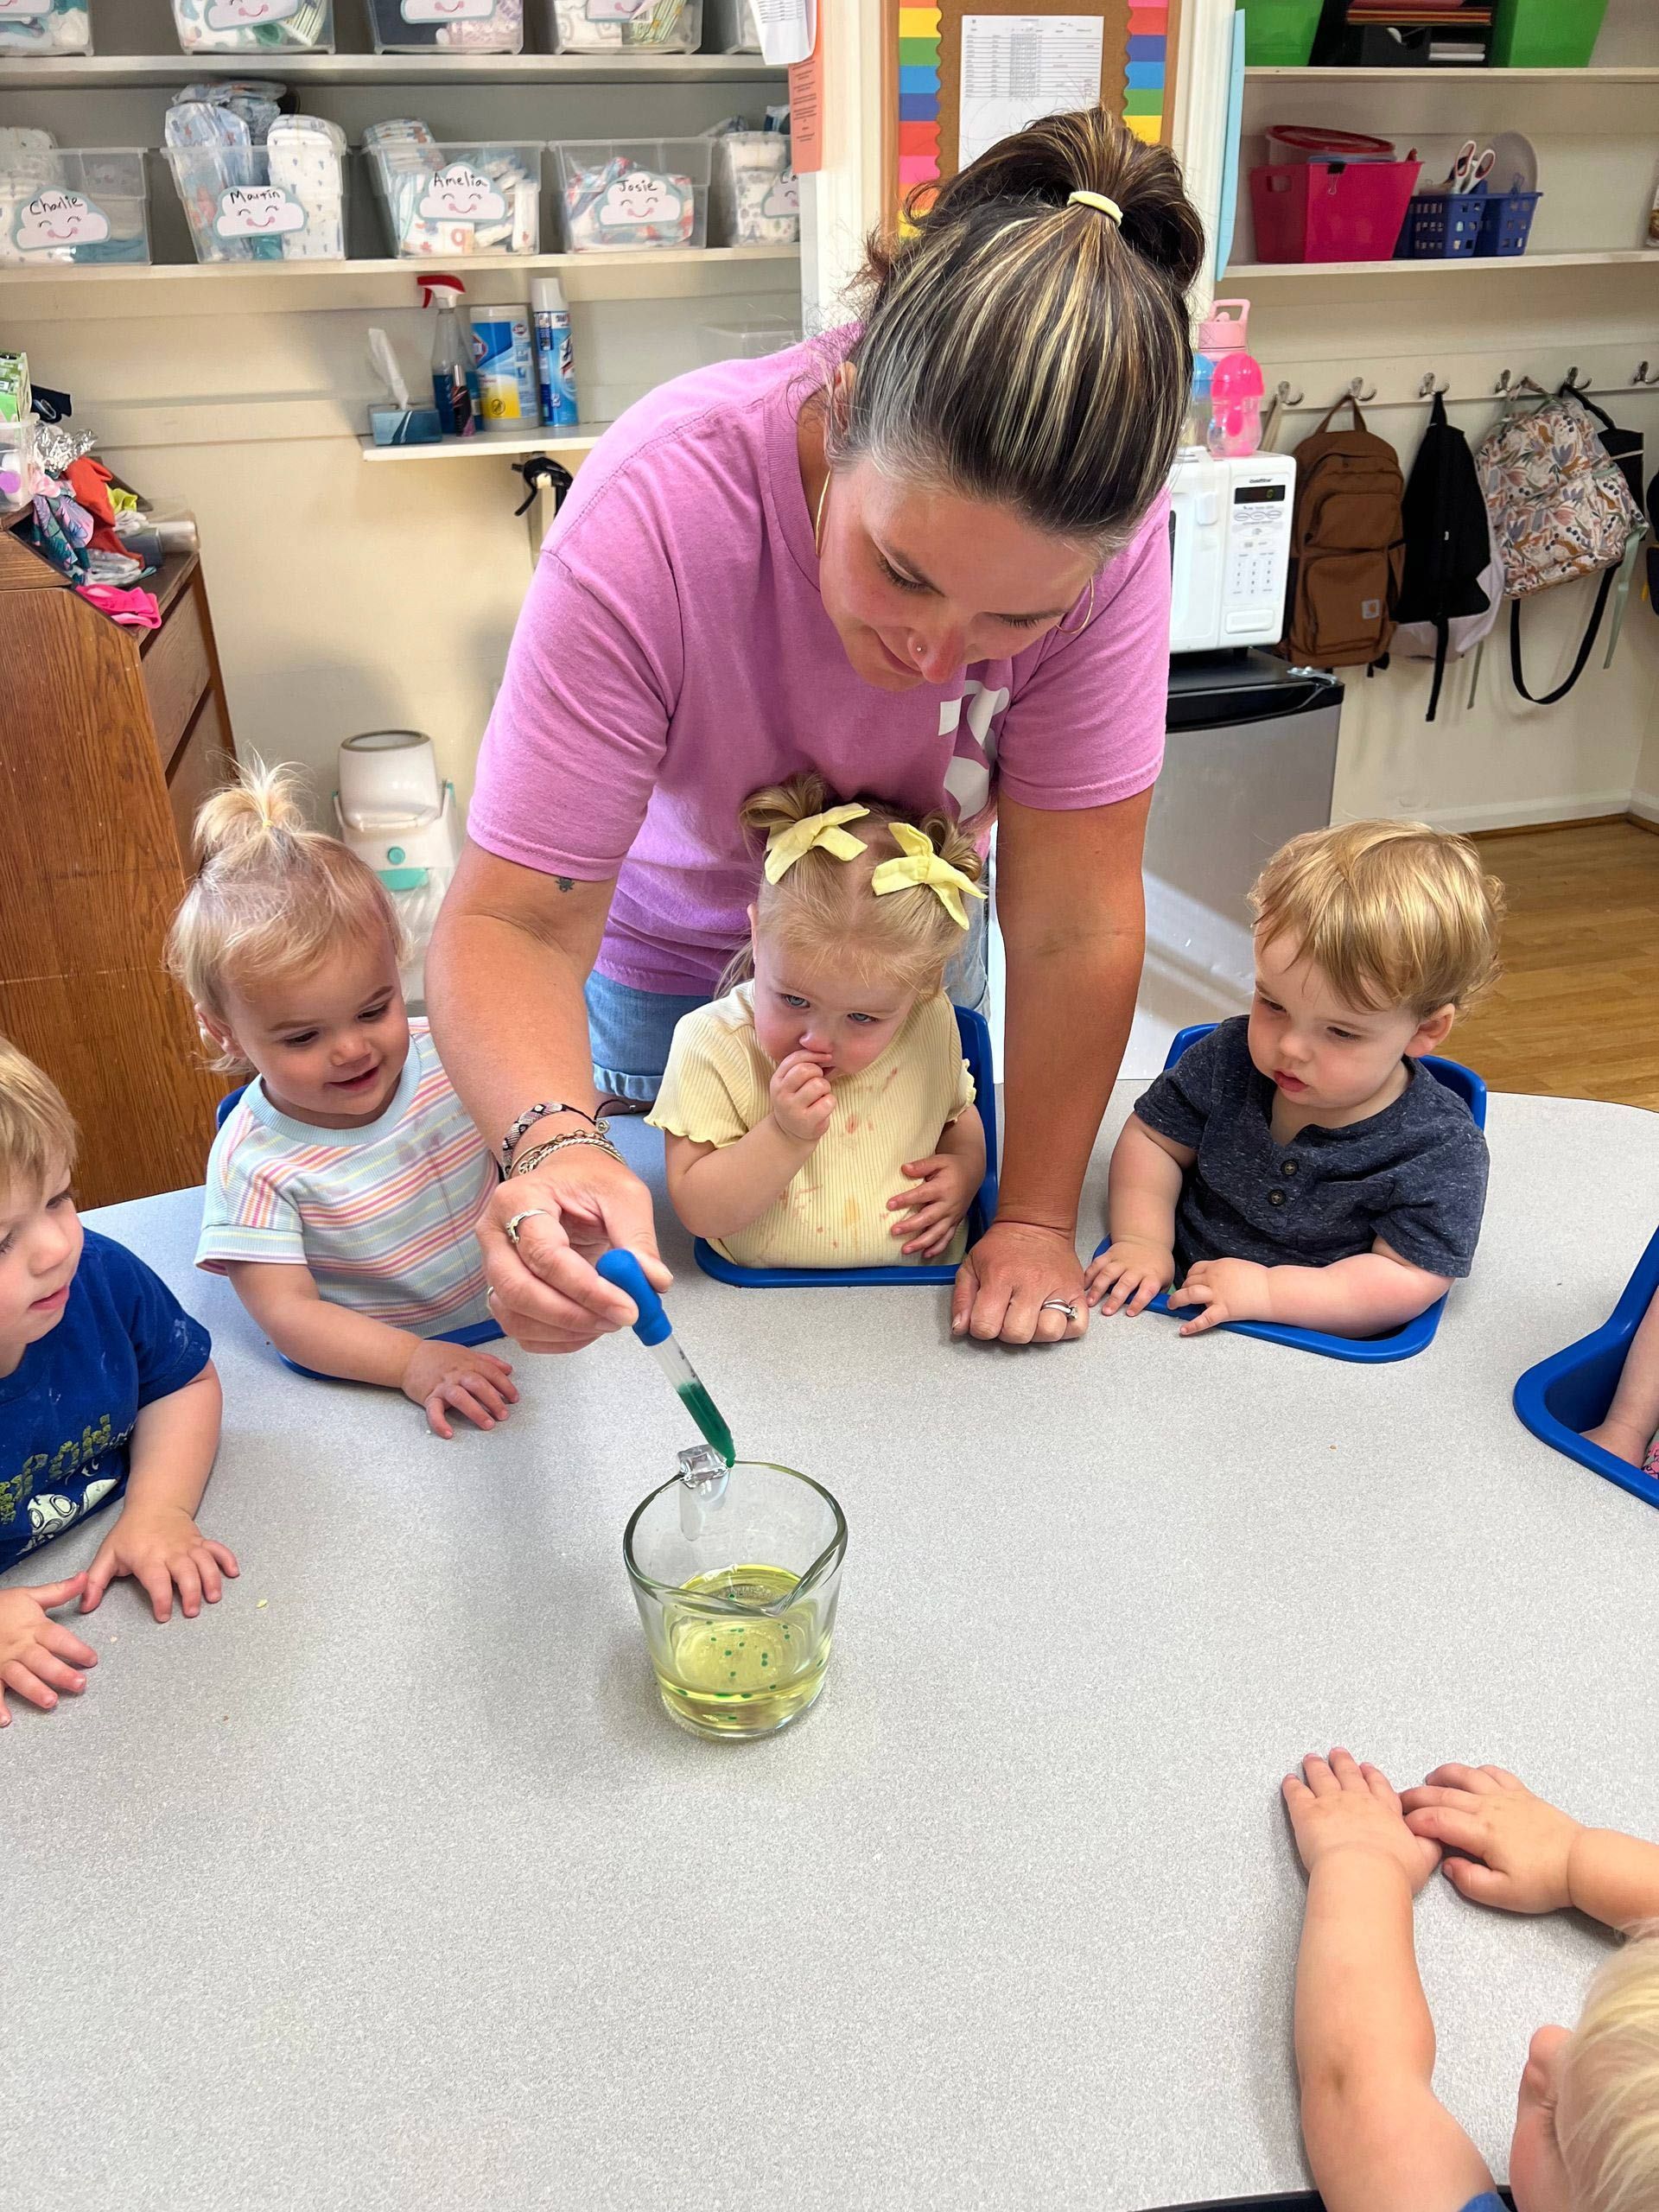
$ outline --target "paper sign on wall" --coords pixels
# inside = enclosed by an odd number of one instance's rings
[[[1101,96],[1103,24],[1101,16],[1021,15],[964,15],[962,23],[957,166],[964,168],[995,143],[1049,115],[1096,105]]]
[[[791,168],[798,175],[822,171],[824,160],[823,97],[824,38],[830,35],[827,21],[818,25],[811,50],[806,58],[790,66],[788,77]]]
[[[500,219],[508,213],[505,199],[491,180],[464,163],[455,163],[435,175],[418,201],[417,214],[425,219],[476,222]]]
[[[818,10],[817,0],[749,0],[750,12],[766,62],[773,65],[791,65],[806,60],[817,41]]]
[[[495,0],[402,0],[401,13],[403,21],[407,24],[442,23],[459,22],[488,22],[494,13]]]
[[[306,226],[306,212],[300,202],[280,187],[268,185],[234,188],[220,193],[213,227],[220,238],[272,236],[302,232]]]
[[[69,246],[105,241],[110,238],[110,224],[103,210],[82,195],[64,192],[45,192],[29,201],[16,214],[13,233],[15,245],[21,253],[56,253]]]

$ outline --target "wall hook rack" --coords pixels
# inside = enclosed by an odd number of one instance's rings
[[[1304,403],[1304,392],[1300,390],[1292,391],[1288,379],[1281,379],[1276,388],[1276,398],[1281,409],[1300,408]]]
[[[1344,395],[1361,404],[1369,404],[1376,400],[1377,395],[1375,385],[1368,391],[1362,389],[1365,382],[1365,378],[1362,375],[1353,378],[1346,387]]]
[[[1650,382],[1649,371],[1649,361],[1644,359],[1639,363],[1632,378],[1632,385],[1643,385]]]
[[[1580,368],[1575,365],[1568,369],[1562,389],[1575,392],[1587,392],[1591,388],[1591,379],[1587,377],[1582,385],[1579,382]]]
[[[1425,372],[1419,385],[1419,397],[1427,399],[1437,395],[1443,396],[1450,389],[1450,379],[1438,382],[1432,369]]]

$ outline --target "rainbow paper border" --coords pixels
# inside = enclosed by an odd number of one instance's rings
[[[901,208],[906,194],[917,186],[938,182],[939,176],[940,10],[935,8],[901,5],[898,10],[898,73],[897,187]]]
[[[1123,118],[1128,128],[1145,143],[1157,143],[1162,139],[1167,77],[1170,0],[1131,0],[1128,27]]]

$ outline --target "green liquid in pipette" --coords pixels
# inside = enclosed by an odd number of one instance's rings
[[[734,1447],[732,1434],[705,1388],[700,1382],[677,1384],[677,1394],[704,1438],[720,1454],[728,1467],[734,1464]]]

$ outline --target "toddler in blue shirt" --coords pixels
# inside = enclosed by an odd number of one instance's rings
[[[239,1572],[230,1549],[203,1536],[194,1519],[219,1442],[221,1395],[207,1331],[188,1315],[156,1274],[121,1245],[81,1226],[69,1187],[77,1133],[63,1098],[38,1068],[0,1039],[0,1573],[113,1500],[122,1508],[87,1571],[48,1585],[0,1586],[0,1726],[10,1723],[3,1689],[45,1709],[81,1689],[97,1655],[50,1613],[78,1596],[83,1614],[96,1608],[112,1578],[130,1574],[143,1586],[158,1622],[170,1618],[175,1587],[187,1618],[220,1599],[223,1578]]]
[[[1110,1244],[1087,1271],[1090,1302],[1135,1314],[1180,1275],[1168,1305],[1198,1309],[1181,1332],[1191,1336],[1225,1321],[1268,1320],[1357,1338],[1394,1330],[1426,1311],[1471,1266],[1487,1185],[1487,1147],[1465,1103],[1419,1065],[1444,1044],[1456,1018],[1495,981],[1502,893],[1468,842],[1419,823],[1374,821],[1300,836],[1273,856],[1254,886],[1255,988],[1252,1009],[1196,1043],[1141,1096],[1113,1152],[1109,1189]]]

